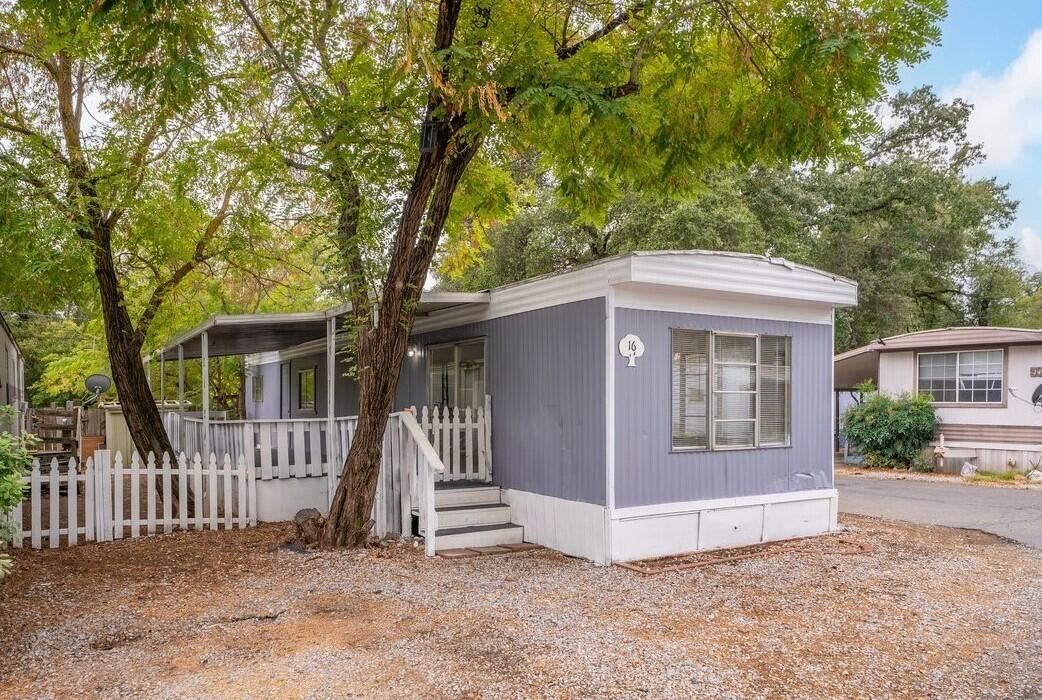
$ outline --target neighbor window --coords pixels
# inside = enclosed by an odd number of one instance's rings
[[[674,329],[672,335],[672,448],[677,449],[722,449],[789,445],[790,338],[781,336],[713,333],[708,331]]]
[[[298,371],[298,409],[303,410],[314,411],[316,407],[316,371],[314,367]]]
[[[260,374],[256,374],[252,376],[252,393],[253,401],[258,403],[263,402],[264,386],[264,377]]]
[[[918,354],[918,374],[917,387],[920,394],[929,394],[934,402],[949,403],[1001,403],[1003,399],[1003,350],[982,350],[978,351],[923,353]]]

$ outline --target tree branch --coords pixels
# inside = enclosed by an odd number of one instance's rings
[[[265,44],[273,54],[281,67],[285,70],[290,77],[297,91],[308,106],[315,118],[316,126],[327,142],[330,138],[330,134],[326,133],[322,125],[323,121],[321,114],[309,90],[308,86],[283,54],[276,46],[271,36],[264,27],[260,20],[245,0],[238,0],[238,3],[245,13]]]
[[[238,183],[238,177],[226,188],[220,209],[207,224],[201,236],[197,241],[191,258],[177,268],[171,276],[155,288],[135,326],[135,336],[139,345],[143,343],[151,323],[170,292],[178,286],[185,277],[211,256],[206,250],[209,244],[213,240],[230,213],[231,199]]]
[[[642,0],[633,4],[607,22],[599,29],[574,44],[560,47],[556,52],[559,60],[566,60],[578,53],[581,49],[602,39],[651,6],[653,0]]]

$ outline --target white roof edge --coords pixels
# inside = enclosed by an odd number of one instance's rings
[[[847,284],[857,287],[858,283],[854,280],[846,277],[810,266],[794,262],[782,257],[770,256],[758,254],[728,251],[718,251],[699,249],[689,249],[688,250],[634,251],[628,255],[636,257],[671,256],[684,255],[697,255],[718,257],[741,258],[761,261],[793,269],[797,269],[823,276],[833,281]]]
[[[704,254],[699,251],[686,252],[638,253],[632,257],[630,281],[725,293],[797,300],[825,304],[835,307],[857,304],[857,285],[854,281],[813,268],[794,264],[784,259],[748,254]]]

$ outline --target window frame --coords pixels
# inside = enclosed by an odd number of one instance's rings
[[[454,355],[453,364],[455,371],[452,405],[459,407],[460,381],[460,346],[480,342],[482,343],[482,352],[484,392],[480,399],[480,405],[484,407],[484,397],[489,394],[488,380],[489,376],[488,339],[487,335],[480,335],[426,345],[424,355],[425,392],[427,397],[427,405],[431,407],[442,404],[434,401],[433,388],[431,384],[431,359],[435,350],[449,348],[453,348]]]
[[[967,348],[962,349],[956,348],[934,350],[922,352],[918,351],[914,352],[914,380],[913,385],[916,395],[924,394],[931,397],[931,405],[938,407],[967,408],[973,407],[982,408],[1007,408],[1008,347],[1003,346],[997,347]],[[985,401],[987,402],[959,401],[959,380],[960,356],[965,353],[975,353],[977,352],[999,352],[1001,356],[1001,383],[1000,390],[1001,400],[997,402]],[[920,391],[919,387],[920,373],[920,357],[925,356],[945,355],[950,354],[956,355],[955,370],[955,387],[956,401],[935,401],[929,391]]]
[[[670,331],[670,360],[669,364],[670,449],[671,453],[695,453],[771,449],[784,449],[792,447],[792,393],[794,384],[792,378],[792,336],[768,333],[714,331],[709,329],[673,327]],[[708,398],[706,408],[707,446],[674,446],[673,441],[673,403],[674,399],[673,378],[673,335],[678,332],[698,332],[707,334],[707,390]],[[782,443],[761,444],[760,431],[762,417],[761,384],[761,336],[781,337],[786,339],[788,378],[785,400],[785,428],[786,440]],[[716,386],[716,337],[755,337],[755,363],[720,363],[755,367],[756,386],[755,391],[717,391]],[[755,417],[751,419],[716,419],[716,397],[718,393],[750,394],[755,396]],[[718,422],[754,422],[753,445],[716,445],[715,427]]]
[[[317,413],[318,398],[317,395],[317,365],[303,368],[297,370],[297,401],[296,410],[300,412]],[[312,390],[312,406],[305,406],[303,402],[304,397],[303,394],[304,383],[303,378],[305,374],[310,374],[313,387]]]
[[[264,399],[264,375],[258,371],[256,371],[251,377],[252,387],[251,386],[252,399],[254,403],[262,403]]]

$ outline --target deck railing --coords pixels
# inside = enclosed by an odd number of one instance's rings
[[[435,479],[445,478],[445,466],[435,449],[427,438],[427,432],[418,424],[411,410],[397,414],[400,428],[400,458],[398,462],[401,475],[400,479],[403,486],[401,498],[401,513],[411,513],[414,502],[418,505],[419,525],[420,532],[424,534],[426,555],[431,556],[435,555],[438,521],[435,506]]]
[[[258,478],[265,479],[329,475],[329,443],[326,434],[329,425],[325,418],[301,419],[211,420],[209,428],[209,445],[205,446],[203,419],[168,411],[163,418],[174,452],[244,455],[256,466]],[[444,466],[435,480],[490,480],[492,468],[491,425],[491,397],[485,396],[485,406],[474,409],[427,407],[409,409]],[[352,443],[357,423],[357,416],[335,418],[338,463],[345,458]],[[333,477],[338,478],[341,465],[337,463]]]
[[[410,532],[412,513],[418,513],[420,530],[425,536],[428,553],[433,554],[437,520],[435,509],[434,482],[445,480],[489,480],[491,476],[491,427],[490,398],[486,397],[485,407],[474,410],[424,408],[418,413],[413,409],[390,414],[386,430],[374,509],[374,534],[379,537]],[[330,457],[329,423],[326,419],[218,420],[209,422],[209,444],[204,440],[204,420],[170,412],[164,414],[164,422],[175,452],[243,455],[247,467],[261,480],[326,477],[330,483],[327,492],[330,503],[340,478],[343,460],[349,452],[357,426],[357,416],[335,418],[333,461]]]
[[[470,480],[487,481],[491,479],[492,460],[491,437],[491,397],[486,396],[484,406],[476,408],[423,407],[417,412],[412,408],[419,426],[427,436],[445,467],[444,473],[439,475],[438,480]]]

